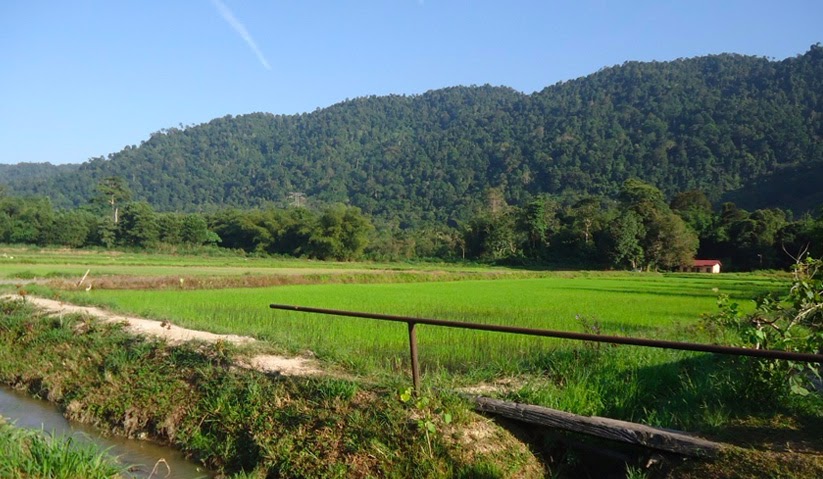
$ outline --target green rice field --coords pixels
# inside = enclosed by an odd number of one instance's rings
[[[405,324],[273,310],[267,306],[274,303],[527,327],[687,341],[718,341],[701,328],[700,315],[715,312],[718,293],[728,294],[745,308],[754,308],[751,298],[763,292],[784,289],[787,282],[779,276],[632,273],[610,272],[543,272],[527,277],[431,282],[347,284],[308,284],[258,288],[127,290],[60,291],[61,297],[69,301],[102,305],[121,312],[166,320],[187,328],[255,336],[273,351],[314,356],[331,367],[372,380],[407,383],[409,374],[408,332]],[[615,347],[575,341],[417,325],[418,348],[425,387],[461,388],[492,387],[483,393],[583,414],[599,415],[669,427],[694,428],[720,427],[738,413],[735,398],[740,396],[733,369],[723,366],[723,358],[708,354],[625,346]]]
[[[560,330],[585,331],[595,325],[600,333],[687,340],[702,314],[715,310],[718,290],[742,299],[780,286],[780,280],[754,277],[609,273],[567,274],[541,278],[390,284],[322,284],[258,288],[203,290],[95,290],[64,295],[67,299],[106,305],[116,310],[170,321],[180,326],[217,332],[251,335],[285,351],[300,353],[309,349],[320,358],[364,370],[395,368],[407,360],[407,332],[404,324],[269,310],[269,303],[286,304]],[[520,371],[531,360],[557,348],[580,347],[568,341],[420,325],[418,334],[423,364],[430,371],[466,372],[472,370]]]
[[[313,356],[331,370],[368,381],[404,385],[409,383],[408,331],[405,324],[273,310],[271,303],[581,332],[697,342],[725,342],[725,338],[705,329],[700,315],[716,312],[718,293],[727,294],[745,310],[754,308],[752,298],[767,291],[785,290],[789,278],[781,274],[678,274],[570,271],[534,271],[476,265],[347,263],[330,263],[262,258],[86,253],[51,251],[0,262],[0,278],[18,278],[20,269],[49,273],[58,280],[40,285],[24,285],[33,294],[51,295],[73,303],[100,305],[116,311],[167,321],[179,326],[221,333],[249,335],[262,341],[260,348],[273,352]],[[742,414],[739,398],[749,393],[724,356],[699,353],[593,343],[418,325],[416,334],[425,388],[484,388],[481,393],[583,414],[598,415],[684,429],[720,428]],[[59,277],[91,269],[91,290]],[[237,279],[260,274],[273,281],[254,283],[257,287],[237,287]],[[301,276],[301,283],[277,283],[276,279]],[[0,288],[10,292],[22,287],[7,281]],[[746,404],[765,405],[755,398]]]
[[[766,292],[784,292],[792,280],[787,273],[735,274],[688,274],[637,272],[545,271],[470,264],[406,263],[328,263],[293,259],[132,253],[13,250],[0,250],[0,294],[38,295],[160,320],[195,329],[252,336],[261,341],[247,350],[217,344],[195,346],[204,359],[220,358],[215,367],[233,374],[254,374],[226,366],[238,355],[268,352],[316,358],[325,373],[322,379],[267,377],[272,385],[302,384],[286,402],[299,401],[306,410],[328,411],[340,406],[355,418],[360,412],[338,399],[338,391],[348,391],[377,417],[385,417],[388,405],[398,406],[411,385],[407,326],[402,323],[272,310],[271,303],[536,328],[681,341],[732,344],[740,339],[700,318],[717,311],[718,294],[728,295],[744,311],[754,310],[754,298]],[[771,445],[819,451],[823,403],[820,394],[792,395],[781,378],[766,383],[757,372],[774,363],[742,361],[730,356],[418,325],[416,330],[422,377],[421,398],[449,399],[455,412],[470,406],[456,394],[481,395],[589,416],[598,416],[687,431],[758,451]],[[130,372],[124,378],[149,392],[151,399],[141,396],[139,408],[153,409],[154,394],[163,389]],[[225,409],[236,423],[236,412],[249,401],[241,399],[206,407],[208,411]],[[166,382],[170,372],[160,367],[147,369],[145,376]],[[87,355],[131,361],[130,353],[92,352]],[[530,439],[537,448],[554,443],[553,432]],[[63,331],[73,340],[87,341],[72,328]],[[378,391],[380,403],[357,390]],[[220,385],[212,390],[218,398],[230,397]],[[732,458],[725,468],[736,470],[739,461]],[[304,386],[316,382],[322,386],[318,391]],[[45,361],[60,368],[63,360]],[[103,337],[107,330],[90,328]],[[279,408],[273,417],[293,407]],[[240,421],[256,422],[250,415]],[[358,446],[371,444],[358,438]],[[78,279],[90,269],[82,284]]]

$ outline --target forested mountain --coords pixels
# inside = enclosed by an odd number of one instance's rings
[[[404,226],[431,221],[465,220],[487,199],[489,190],[501,191],[506,203],[523,204],[540,193],[576,197],[592,194],[614,196],[627,178],[637,177],[658,187],[667,195],[699,188],[714,202],[737,190],[751,191],[750,184],[769,192],[769,198],[751,198],[762,206],[803,208],[820,202],[801,197],[802,189],[783,181],[785,172],[801,172],[792,177],[802,185],[806,169],[820,173],[823,162],[823,46],[818,44],[802,55],[780,61],[730,54],[652,63],[630,62],[604,69],[586,77],[556,84],[530,96],[502,87],[452,87],[413,96],[368,97],[351,100],[306,114],[287,116],[262,113],[223,117],[201,125],[160,130],[138,146],[88,161],[75,170],[39,178],[14,180],[10,186],[15,193],[46,195],[59,207],[86,203],[102,177],[123,176],[136,199],[145,199],[159,210],[208,211],[225,204],[246,207],[269,203],[324,204],[340,202],[358,206],[366,213]],[[805,193],[818,196],[820,188],[811,187]]]

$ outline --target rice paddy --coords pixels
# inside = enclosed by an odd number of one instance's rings
[[[782,274],[670,274],[614,272],[533,271],[471,265],[426,264],[330,263],[260,258],[88,253],[52,252],[0,262],[0,291],[49,295],[70,302],[103,306],[116,311],[167,321],[191,329],[255,336],[270,351],[314,356],[346,381],[392,390],[409,386],[408,332],[405,324],[273,310],[268,305],[274,303],[492,324],[682,341],[723,342],[723,338],[706,329],[700,315],[716,312],[718,293],[727,294],[745,310],[754,308],[752,298],[766,292],[785,290],[789,278]],[[424,387],[434,398],[441,391],[466,391],[555,408],[583,415],[596,415],[716,435],[742,424],[782,431],[795,430],[797,424],[819,424],[819,400],[774,396],[751,387],[735,363],[720,355],[593,343],[417,325],[417,335]],[[14,285],[21,269],[56,279],[42,285]],[[80,275],[90,268],[92,288],[77,285]],[[769,422],[774,417],[787,418],[785,427]],[[250,277],[270,278],[258,283],[237,281]],[[302,278],[296,283],[269,279],[274,278]],[[259,287],[235,287],[242,283]]]
[[[205,290],[97,290],[63,295],[70,300],[103,304],[120,311],[171,321],[175,324],[195,329],[255,336],[280,349],[295,353],[311,351],[321,359],[343,364],[363,373],[404,368],[407,360],[407,333],[404,325],[360,319],[331,317],[269,310],[268,304],[276,303],[548,329],[578,331],[595,328],[599,333],[672,339],[691,340],[698,332],[683,337],[698,321],[701,314],[714,311],[718,290],[742,299],[778,287],[781,281],[767,278],[713,277],[693,275],[675,276],[615,273],[566,274],[540,278],[389,284],[322,284],[256,288]],[[419,326],[418,335],[424,369],[433,372],[467,372],[483,370],[514,374],[535,366],[533,360],[556,348],[579,348],[568,341],[424,326]]]
[[[728,294],[745,308],[753,307],[751,297],[786,287],[785,275],[722,274],[718,275],[610,272],[530,271],[472,265],[423,264],[332,263],[258,258],[89,253],[75,255],[55,250],[42,254],[30,251],[25,263],[0,262],[0,277],[17,267],[90,270],[94,288],[75,287],[73,281],[52,284],[58,297],[71,302],[101,305],[116,311],[158,319],[191,329],[255,336],[271,351],[313,356],[339,370],[371,380],[408,381],[409,370],[408,333],[405,324],[271,310],[269,304],[274,303],[525,327],[686,341],[716,341],[701,328],[700,315],[715,312],[718,293]],[[580,413],[607,415],[665,425],[723,424],[728,413],[699,405],[715,396],[706,392],[729,370],[716,367],[717,357],[706,354],[623,346],[611,347],[565,340],[417,325],[417,339],[424,385],[450,388],[505,384],[498,394]],[[252,276],[263,270],[270,278],[285,278],[302,270],[303,283],[264,287],[231,287],[238,278]],[[149,277],[145,282],[103,282],[107,274]],[[671,403],[692,397],[685,413]],[[198,283],[197,270],[210,279]]]
[[[13,248],[0,248],[0,279],[67,278],[79,279],[89,268],[97,278],[111,275],[148,277],[167,276],[197,276],[227,277],[241,275],[264,275],[329,274],[367,272],[406,271],[448,271],[452,272],[502,271],[510,271],[503,268],[491,268],[487,266],[434,264],[381,263],[371,262],[365,263],[317,261],[288,258],[250,257],[229,252],[213,255],[192,255],[133,253],[126,253],[114,251],[84,251],[57,249]]]

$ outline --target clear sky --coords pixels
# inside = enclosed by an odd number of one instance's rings
[[[480,84],[505,85],[528,93],[629,60],[664,60],[728,52],[782,59],[806,52],[811,44],[823,41],[823,0],[622,0],[618,1],[484,0],[5,0],[0,1],[0,163],[34,162],[77,163],[138,144],[160,129],[206,122],[216,117],[262,111],[280,114],[308,112],[351,98],[368,95],[415,94],[447,86]]]

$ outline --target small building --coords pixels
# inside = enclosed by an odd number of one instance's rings
[[[678,270],[682,272],[691,272],[714,273],[720,273],[722,264],[720,260],[706,259],[708,260],[698,259],[694,259],[691,265],[682,265]]]

